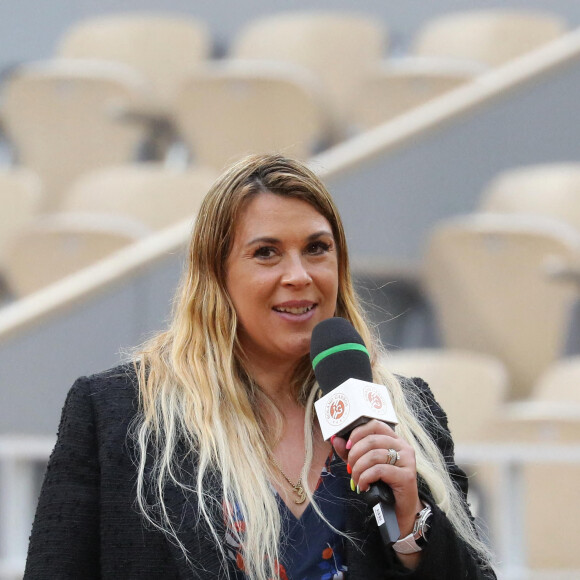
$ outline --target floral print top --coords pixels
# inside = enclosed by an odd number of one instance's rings
[[[343,537],[336,533],[323,523],[310,503],[298,520],[288,508],[282,499],[276,493],[282,518],[282,536],[284,540],[281,550],[281,561],[277,565],[277,577],[271,580],[346,580],[347,567],[344,558],[345,550]],[[328,521],[337,529],[341,531],[345,529],[345,502],[350,491],[349,480],[344,469],[340,471],[336,469],[341,460],[332,452],[327,459],[314,493],[315,501]],[[244,563],[240,545],[231,530],[227,530],[226,536],[227,552],[234,564],[236,580],[249,580],[244,571]],[[244,532],[244,523],[240,514],[234,524],[237,531]],[[232,509],[228,505],[223,509]]]

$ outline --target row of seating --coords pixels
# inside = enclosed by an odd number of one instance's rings
[[[485,213],[454,219],[439,226],[433,233],[425,262],[425,277],[429,298],[434,304],[443,340],[447,346],[480,350],[500,357],[509,369],[512,382],[510,398],[526,398],[535,377],[566,348],[572,310],[577,298],[577,282],[561,281],[567,272],[572,281],[580,253],[577,198],[580,191],[580,165],[570,163],[516,168],[497,177],[482,194],[481,208]],[[0,174],[0,196],[4,195],[2,219],[0,223],[0,269],[14,297],[26,295],[152,232],[195,214],[201,200],[216,176],[214,170],[194,167],[175,171],[157,163],[111,167],[87,173],[68,190],[59,212],[43,215],[38,206],[38,181],[28,171],[14,170]],[[10,203],[12,196],[20,203]]]
[[[580,209],[580,165],[570,163],[527,167],[508,171],[497,177],[483,193],[480,212],[447,220],[439,224],[430,235],[425,255],[424,274],[427,295],[433,306],[442,341],[448,347],[470,349],[496,356],[506,364],[511,378],[510,399],[527,399],[537,376],[568,350],[579,352],[578,333],[580,320],[575,309],[580,293],[580,223],[577,216]]]
[[[119,65],[89,61],[51,61],[20,67],[5,81],[1,112],[5,131],[17,151],[19,163],[34,170],[41,176],[45,190],[45,209],[57,209],[62,194],[75,178],[94,168],[135,161],[141,157],[139,150],[161,133],[161,138],[174,140],[171,127],[176,127],[180,137],[193,153],[193,165],[221,168],[233,158],[250,151],[283,150],[289,155],[304,159],[310,156],[324,137],[327,116],[314,84],[302,70],[290,69],[265,63],[222,63],[198,73],[185,83],[176,99],[171,117],[166,117],[150,100],[146,87],[133,72]]]
[[[339,11],[308,11],[304,12],[285,12],[256,19],[243,26],[226,51],[230,59],[266,59],[298,64],[315,72],[336,97],[344,102],[369,64],[374,64],[385,56],[388,43],[388,28],[386,23],[370,15]],[[155,86],[160,97],[168,101],[178,85],[193,72],[196,64],[208,58],[211,53],[211,40],[208,26],[194,18],[122,15],[90,19],[70,28],[60,40],[57,50],[58,56],[68,58],[99,58],[122,62],[143,71]],[[458,59],[493,66],[503,63],[557,37],[567,28],[565,22],[557,15],[517,9],[464,11],[435,18],[419,29],[412,42],[410,51],[413,56]],[[142,47],[148,50],[139,52]]]
[[[0,271],[3,275],[7,291],[15,298],[29,294],[103,258],[118,250],[159,230],[189,218],[193,220],[203,197],[216,177],[214,170],[194,167],[181,170],[171,169],[159,164],[149,164],[113,166],[84,174],[67,192],[60,211],[50,212],[40,211],[38,181],[30,172],[22,170],[0,171],[0,203],[6,211],[0,212]]]
[[[419,376],[427,380],[437,399],[447,413],[450,428],[457,446],[488,444],[577,444],[580,440],[580,356],[567,357],[554,361],[535,379],[528,401],[518,403],[508,402],[510,388],[509,375],[503,363],[496,357],[478,351],[447,349],[414,349],[390,352],[384,361],[393,371],[405,376]],[[539,455],[537,463],[531,462],[521,468],[520,477],[523,484],[521,501],[525,511],[525,526],[520,531],[529,567],[534,570],[580,570],[580,558],[574,544],[580,528],[580,513],[575,503],[580,466],[563,464],[547,466]],[[501,479],[494,457],[490,457],[488,462],[463,464],[470,479],[470,497],[479,516],[487,522],[493,540],[499,540],[494,534],[500,525],[491,506],[497,506],[500,495],[506,492],[498,487],[506,482]],[[568,513],[572,522],[570,529],[562,530],[561,513]]]
[[[385,357],[384,363],[394,372],[405,377],[420,377],[427,381],[447,415],[454,440],[459,445],[503,440],[514,443],[535,439],[539,441],[546,437],[551,441],[563,443],[580,439],[580,355],[558,357],[552,362],[534,379],[528,398],[524,401],[511,401],[510,396],[510,372],[499,357],[474,350],[442,347],[438,348],[415,348],[389,351]]]
[[[408,350],[390,353],[387,362],[394,371],[407,376],[421,376],[427,380],[447,413],[456,444],[541,445],[577,445],[580,441],[580,356],[566,356],[566,339],[570,340],[571,326],[578,328],[580,237],[578,214],[580,207],[580,164],[569,163],[524,167],[503,172],[483,191],[480,209],[488,213],[447,220],[435,229],[429,243],[425,263],[426,288],[438,321],[445,347],[440,349]],[[540,458],[517,468],[518,479],[523,485],[520,501],[525,513],[525,524],[519,531],[529,567],[542,578],[577,577],[580,561],[572,539],[580,530],[578,509],[572,507],[570,530],[561,529],[561,515],[574,505],[580,466],[564,462],[547,465]],[[492,532],[501,527],[500,517],[490,506],[496,506],[506,482],[492,456],[489,461],[464,464],[475,492],[474,499]],[[574,342],[568,350],[580,354],[580,344]]]
[[[210,36],[206,26],[194,18],[136,14],[104,17],[81,22],[64,34],[51,61],[20,66],[5,76],[0,107],[0,120],[21,164],[36,170],[44,181],[46,208],[55,209],[65,187],[84,171],[109,164],[126,162],[145,157],[162,158],[178,138],[187,146],[195,164],[220,168],[234,157],[248,151],[279,149],[302,159],[358,130],[365,130],[474,78],[480,72],[560,36],[567,27],[554,15],[522,11],[490,10],[449,15],[429,23],[417,33],[409,59],[385,60],[388,33],[385,24],[369,16],[337,12],[284,13],[253,21],[234,39],[224,60],[211,59]]]

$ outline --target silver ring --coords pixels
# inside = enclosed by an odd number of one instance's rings
[[[388,454],[387,458],[386,463],[390,465],[395,465],[400,459],[400,457],[399,452],[392,448],[387,450]]]

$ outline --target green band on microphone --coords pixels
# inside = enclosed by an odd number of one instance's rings
[[[312,364],[314,370],[318,364],[322,360],[329,356],[338,352],[346,351],[351,350],[355,350],[360,351],[365,353],[370,357],[369,353],[367,349],[364,345],[357,343],[346,343],[337,345],[325,350],[320,353],[313,359]]]

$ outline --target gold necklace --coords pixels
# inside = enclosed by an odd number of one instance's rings
[[[274,464],[288,483],[292,487],[293,491],[299,498],[293,501],[297,504],[302,504],[306,499],[306,493],[303,486],[301,476],[296,483],[293,483],[283,470],[282,468],[273,455],[271,455],[272,460]]]

